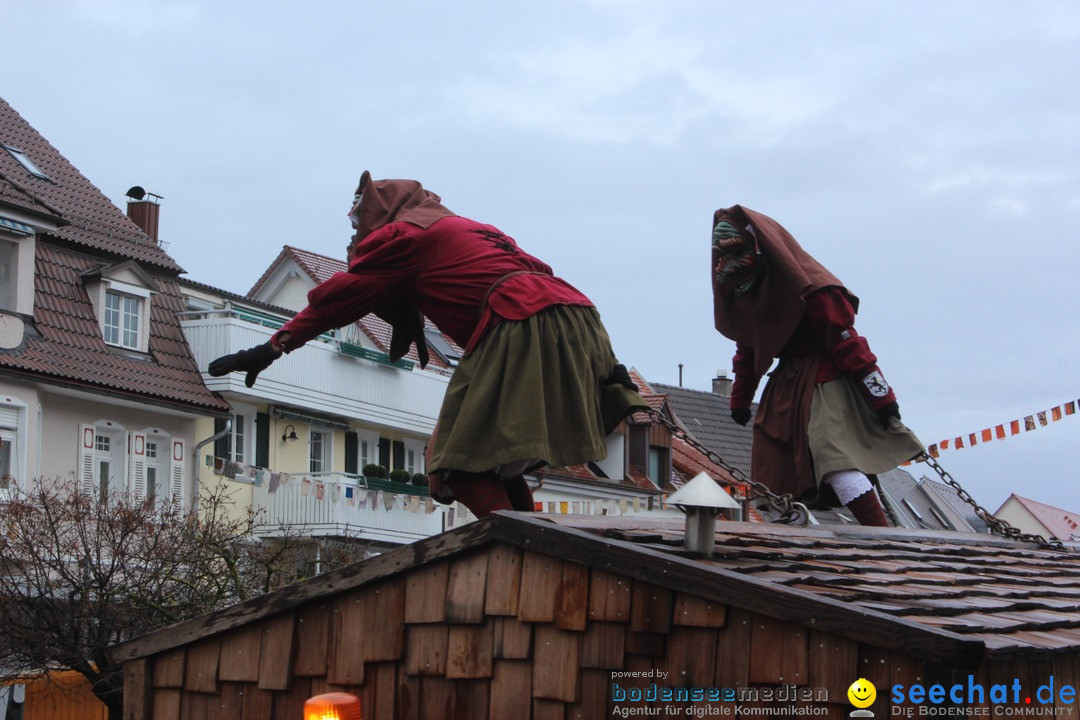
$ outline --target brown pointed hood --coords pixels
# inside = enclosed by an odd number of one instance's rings
[[[718,292],[713,278],[715,328],[725,336],[746,347],[752,348],[755,354],[755,371],[763,375],[788,341],[803,317],[806,297],[815,291],[832,285],[843,289],[854,309],[858,310],[858,301],[835,276],[804,250],[781,225],[769,217],[735,204],[732,208],[716,210],[712,227],[724,219],[741,229],[750,228],[758,249],[765,259],[765,273],[755,293],[742,296],[724,295]],[[715,268],[719,259],[714,247],[711,268]]]
[[[372,180],[370,171],[363,171],[356,193],[361,197],[359,208],[354,208],[354,220],[357,226],[356,238],[362,239],[375,230],[389,223],[405,221],[425,229],[441,218],[456,215],[441,204],[441,197],[424,189],[419,182],[411,180]]]

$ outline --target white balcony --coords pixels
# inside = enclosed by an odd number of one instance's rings
[[[270,537],[285,528],[309,537],[330,537],[360,539],[399,544],[406,544],[441,533],[452,524],[459,524],[462,511],[455,506],[449,508],[426,497],[366,487],[364,479],[334,473],[301,475],[283,475],[277,484],[264,484],[253,488],[253,509],[259,514],[262,533]]]
[[[355,420],[370,425],[396,428],[408,432],[426,435],[432,432],[450,377],[425,370],[406,362],[391,365],[384,353],[341,343],[340,339],[324,336],[281,358],[260,374],[256,385],[249,389],[244,385],[244,373],[233,373],[217,379],[206,375],[205,370],[213,359],[266,342],[283,320],[237,309],[181,313],[181,324],[198,366],[203,371],[206,385],[212,391],[247,397],[252,404],[283,404]]]

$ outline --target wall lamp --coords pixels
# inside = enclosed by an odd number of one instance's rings
[[[291,425],[286,426],[285,431],[282,437],[283,442],[291,440],[295,441],[299,439],[298,435],[297,435],[293,425],[289,424]]]

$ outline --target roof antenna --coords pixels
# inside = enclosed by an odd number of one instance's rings
[[[679,387],[681,388],[683,385],[683,369],[684,365],[681,363],[678,364],[679,372]]]

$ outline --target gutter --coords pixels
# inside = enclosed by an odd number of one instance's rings
[[[197,513],[199,505],[199,493],[201,485],[200,476],[200,470],[201,464],[199,461],[201,448],[231,433],[233,421],[231,415],[226,421],[224,429],[200,442],[195,446],[193,454],[193,459],[195,466],[194,486],[192,495],[191,506],[191,510]]]

